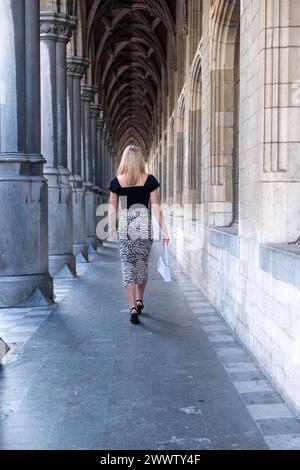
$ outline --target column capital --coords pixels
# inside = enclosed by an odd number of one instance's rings
[[[112,141],[112,137],[110,132],[108,131],[107,135],[106,139],[107,137],[107,143],[109,150],[111,150],[113,145]]]
[[[102,117],[99,117],[96,122],[97,128],[98,129],[102,131],[103,131],[104,124],[103,119]],[[101,116],[101,114],[99,115]]]
[[[85,72],[89,66],[90,62],[87,58],[81,57],[73,56],[71,57],[67,57],[67,74],[72,77],[82,79],[85,73]]]
[[[96,87],[92,85],[86,85],[86,84],[81,86],[81,99],[85,101],[89,101],[91,102],[93,100],[94,96],[98,91],[97,87]]]
[[[68,43],[71,38],[73,32],[76,28],[76,18],[72,16],[56,12],[52,12],[42,11],[40,14],[40,35],[41,39],[50,39],[63,42]]]
[[[108,132],[107,123],[107,119],[103,117],[102,120],[102,134],[105,139]]]
[[[91,104],[90,109],[90,111],[91,117],[98,118],[99,114],[100,114],[101,108],[99,105],[95,104]]]

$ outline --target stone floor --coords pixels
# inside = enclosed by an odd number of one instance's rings
[[[157,245],[151,254],[150,273],[150,286],[145,298],[145,308],[140,325],[135,326],[130,323],[126,297],[122,289],[119,259],[116,244],[106,243],[88,265],[81,265],[77,279],[56,281],[57,306],[50,308],[4,310],[0,312],[0,334],[12,348],[0,364],[0,449],[153,449],[157,450],[224,449],[300,449],[300,424],[289,407],[239,343],[221,317],[207,301],[199,289],[171,258],[173,282],[164,284],[155,269],[159,249]]]

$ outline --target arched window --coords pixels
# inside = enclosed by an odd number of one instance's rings
[[[189,150],[188,173],[188,185],[191,198],[191,202],[198,203],[201,199],[201,161],[202,139],[202,78],[201,59],[199,55],[193,68],[190,95],[189,128]]]
[[[169,200],[171,203],[173,199],[174,189],[174,174],[175,176],[174,166],[175,162],[174,161],[174,120],[173,117],[170,126],[169,134],[168,151],[168,190]]]
[[[188,8],[189,28],[189,35],[190,57],[190,64],[193,60],[202,35],[202,18],[203,2],[198,0],[188,0],[187,4]]]
[[[233,140],[234,138],[233,147],[233,224],[238,224],[239,216],[239,137],[240,133],[239,122],[239,114],[240,92],[240,28],[239,28],[236,36],[234,56],[234,108],[233,131]]]
[[[221,212],[223,215],[222,226],[237,225],[239,216],[239,92],[240,82],[239,67],[240,45],[239,36],[240,14],[240,0],[220,0],[217,7],[212,9],[212,36],[211,61],[212,65],[211,78],[211,150],[210,181],[212,188],[211,194],[213,199],[216,198],[216,205],[219,221]],[[228,203],[231,203],[232,211],[228,212]]]
[[[177,178],[177,202],[182,204],[183,199],[182,194],[183,196],[183,192],[184,184],[183,186],[184,174],[184,166],[185,144],[185,137],[184,133],[185,127],[185,102],[184,97],[181,101],[178,112],[177,135],[177,166],[176,170]]]
[[[162,190],[162,198],[163,202],[165,202],[167,197],[167,136],[166,133],[163,137],[162,142],[162,185],[163,183]]]
[[[178,21],[177,34],[178,41],[177,50],[178,63],[177,64],[178,86],[179,93],[182,89],[184,84],[185,79],[186,59],[186,42],[188,29],[187,6],[187,0],[177,0]]]

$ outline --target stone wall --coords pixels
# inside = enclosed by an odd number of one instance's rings
[[[189,272],[274,382],[296,408],[300,411],[300,288],[300,248],[295,244],[288,245],[300,236],[299,174],[300,110],[299,88],[300,72],[300,6],[298,0],[244,0],[239,7],[239,2],[203,0],[202,36],[194,59],[186,63],[186,78],[184,87],[176,93],[178,101],[168,119],[175,118],[174,155],[175,165],[170,167],[178,203],[186,202],[201,203],[200,219],[195,221],[180,217],[174,212],[169,220],[172,239],[171,248],[184,268]],[[239,216],[238,225],[233,224],[233,193],[232,176],[235,147],[233,121],[234,111],[234,46],[240,20],[240,87],[239,110]],[[197,164],[201,171],[201,180],[196,192],[189,192],[191,152],[196,151],[189,138],[200,138],[190,129],[191,123],[193,79],[197,58],[200,57],[201,101],[201,126],[197,132],[201,133],[201,153],[197,148]],[[180,138],[182,124],[178,118],[184,100],[184,199],[180,200],[176,191]],[[165,183],[165,175],[161,175],[157,166],[150,166],[157,147],[153,146],[149,167]],[[187,32],[187,47],[195,41]],[[195,245],[194,252],[188,249],[194,239]]]

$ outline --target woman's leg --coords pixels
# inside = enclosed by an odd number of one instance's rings
[[[147,282],[146,282],[143,284],[137,285],[137,299],[143,300],[143,298],[144,292],[146,288]]]
[[[130,308],[135,307],[135,285],[127,285],[126,284],[125,289],[127,293],[130,306]]]
[[[153,242],[153,240],[149,239],[144,239],[146,240],[141,240],[140,245],[140,249],[141,261],[139,264],[141,271],[138,277],[140,284],[137,284],[137,299],[143,300],[144,293],[147,285],[148,275],[148,263],[149,257]],[[138,304],[142,304],[139,301]]]

